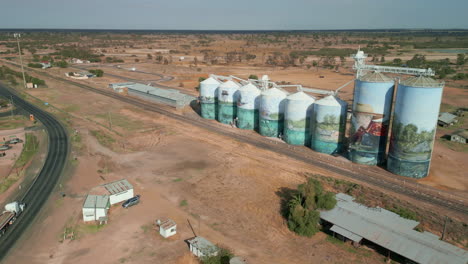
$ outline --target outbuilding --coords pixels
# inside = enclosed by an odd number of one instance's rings
[[[107,191],[109,195],[110,205],[114,205],[114,204],[122,202],[134,197],[134,191],[133,187],[126,179],[122,179],[114,182],[108,183],[101,186]]]
[[[157,223],[159,227],[160,235],[164,237],[165,238],[167,238],[176,234],[177,225],[176,224],[172,219],[167,219],[167,220],[160,221],[162,220],[157,220]]]
[[[85,200],[82,210],[83,215],[83,219],[85,222],[106,220],[107,218],[107,214],[110,207],[109,196],[107,195],[88,195]]]
[[[206,257],[215,256],[219,253],[219,248],[217,247],[209,241],[202,237],[198,236],[195,237],[187,240],[188,245],[189,243],[190,250],[195,256],[200,257]]]
[[[444,127],[450,126],[453,125],[458,122],[457,117],[457,116],[450,113],[445,112],[441,112],[438,118],[438,125]]]
[[[468,141],[468,130],[466,129],[461,129],[456,131],[451,134],[450,135],[450,140],[456,142],[463,143],[461,144],[466,144]]]

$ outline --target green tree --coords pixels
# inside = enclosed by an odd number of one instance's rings
[[[398,58],[396,58],[393,60],[393,64],[398,65],[398,66],[402,64],[402,62],[403,64],[402,59]]]
[[[252,75],[249,75],[248,79],[253,79],[258,80],[258,76],[256,75],[250,74]]]
[[[330,210],[334,208],[337,202],[335,196],[332,192],[327,192],[327,193],[320,195],[317,198],[317,207],[321,209]]]
[[[466,63],[467,59],[465,58],[465,54],[457,54],[457,58],[456,63],[458,65],[464,65]]]
[[[61,68],[66,68],[68,67],[68,63],[66,61],[62,60],[62,61],[55,62],[54,65]]]

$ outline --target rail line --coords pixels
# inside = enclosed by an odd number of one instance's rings
[[[0,260],[4,258],[15,243],[27,229],[40,211],[52,192],[65,166],[69,150],[68,137],[65,129],[61,123],[55,119],[52,115],[25,101],[13,91],[5,87],[0,84],[0,95],[13,99],[15,105],[34,115],[36,119],[40,120],[46,129],[48,136],[48,145],[47,156],[40,172],[21,199],[21,202],[26,204],[25,209],[15,222],[0,239]]]
[[[324,155],[313,151],[304,147],[297,147],[277,142],[261,136],[254,136],[236,133],[229,128],[224,126],[199,117],[193,117],[181,115],[165,109],[165,107],[138,99],[131,97],[123,96],[114,92],[96,88],[62,78],[54,76],[50,74],[30,69],[53,79],[71,84],[87,90],[96,93],[122,101],[149,111],[161,114],[184,123],[193,125],[249,144],[264,149],[278,153],[312,165],[347,177],[365,183],[436,206],[455,213],[462,214],[465,219],[468,215],[468,208],[464,198],[443,190],[439,190],[426,186],[421,185],[409,179],[405,179],[401,176],[395,175],[382,170],[372,169],[360,165],[350,164],[350,168],[344,168],[344,162],[340,162],[330,156],[330,158],[324,158]],[[17,65],[9,62],[10,64]]]

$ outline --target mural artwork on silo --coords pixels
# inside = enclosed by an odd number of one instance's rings
[[[347,103],[331,95],[317,101],[313,104],[313,108],[311,124],[311,148],[318,152],[330,154],[338,153],[342,150],[346,124],[346,119]]]
[[[200,90],[201,112],[201,116],[206,119],[216,119],[217,117],[218,89],[220,82],[212,77],[209,78],[201,82],[200,83]]]
[[[254,85],[250,83],[239,89],[239,95],[237,107],[237,127],[241,129],[252,130],[258,131],[259,119],[259,114],[260,96],[261,92],[259,88]]]
[[[349,154],[351,161],[361,164],[372,165],[382,164],[385,159],[386,146],[390,121],[391,107],[394,89],[394,81],[390,78],[380,73],[373,72],[366,75],[357,80],[354,94],[353,111],[351,122],[349,142]]]
[[[398,88],[395,104],[391,138],[387,164],[387,169],[391,172],[400,175],[415,178],[421,178],[427,176],[429,171],[437,123],[443,88],[443,84],[427,77],[414,77],[406,80],[401,83]]]
[[[310,146],[310,124],[314,98],[310,96],[303,92],[298,92],[291,95],[286,98],[285,116],[284,139],[286,143],[293,145],[301,145]]]
[[[239,86],[236,82],[230,80],[223,83],[219,86],[218,91],[218,121],[225,124],[232,124],[236,117],[238,92]]]
[[[260,113],[259,131],[261,135],[269,137],[279,137],[283,133],[284,123],[284,118],[285,100],[287,93],[277,88],[272,88],[262,93],[260,103]]]

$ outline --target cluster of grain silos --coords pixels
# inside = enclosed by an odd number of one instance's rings
[[[274,83],[271,87],[263,81],[245,80],[236,81],[229,77],[218,78],[213,76],[201,82],[200,87],[201,116],[208,119],[216,119],[221,123],[235,125],[241,129],[254,130],[264,136],[282,138],[287,144],[307,146],[318,152],[332,154],[343,152],[347,148],[348,157],[352,162],[368,165],[381,165],[385,163],[389,172],[410,177],[419,178],[427,176],[429,168],[442,93],[443,84],[426,77],[412,77],[399,83],[392,117],[392,103],[394,98],[395,80],[379,72],[371,72],[355,80],[354,98],[352,107],[348,143],[345,142],[348,104],[332,93],[318,100],[302,91],[290,94]],[[387,158],[388,140],[390,127],[392,128]]]

